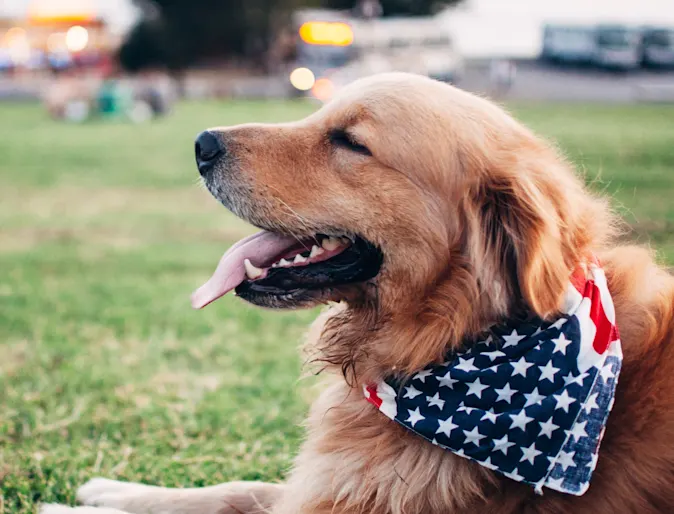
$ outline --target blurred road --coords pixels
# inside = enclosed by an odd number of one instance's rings
[[[12,80],[7,77],[0,77],[0,100],[33,100],[39,98],[41,82],[36,81],[31,83],[27,81],[18,81]]]
[[[629,73],[598,70],[589,68],[569,67],[554,67],[541,63],[529,61],[517,63],[517,72],[511,88],[501,95],[496,95],[490,84],[488,64],[478,64],[468,65],[462,78],[458,84],[462,88],[475,92],[517,100],[610,102],[625,103],[640,101],[674,101],[674,72],[669,72],[638,70]]]
[[[563,101],[626,103],[648,101],[674,102],[674,72],[637,70],[628,73],[605,71],[589,68],[555,67],[535,61],[517,62],[517,73],[509,91],[495,91],[490,82],[489,62],[469,62],[457,85],[464,89],[503,100]],[[187,95],[192,98],[213,96],[224,97],[272,98],[287,95],[290,91],[286,76],[270,77],[246,77],[215,74],[211,77],[201,77],[196,73],[187,76]],[[6,77],[0,77],[0,99],[35,99],[48,82],[47,78],[36,80],[11,81]]]

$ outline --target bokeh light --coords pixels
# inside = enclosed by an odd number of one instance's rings
[[[353,30],[348,24],[340,22],[307,22],[302,24],[299,30],[300,37],[306,44],[322,45],[345,46],[352,45],[354,38]]]
[[[296,69],[291,72],[290,77],[290,81],[293,86],[297,89],[301,91],[308,91],[314,86],[315,82],[315,78],[314,74],[311,70],[307,68],[302,67]]]
[[[65,41],[67,48],[72,52],[77,52],[81,51],[85,49],[88,43],[89,39],[89,35],[87,29],[81,26],[73,26],[67,31]]]
[[[11,45],[15,42],[20,41],[26,39],[26,32],[24,28],[18,27],[11,27],[6,33],[4,37],[5,42],[7,45]]]
[[[334,93],[335,89],[334,85],[332,81],[326,78],[321,78],[316,81],[312,89],[312,93],[314,97],[324,102],[325,102],[331,99]]]
[[[11,60],[16,64],[25,64],[30,58],[30,53],[31,49],[29,40],[26,31],[20,27],[13,27],[7,31],[3,39],[6,46]]]

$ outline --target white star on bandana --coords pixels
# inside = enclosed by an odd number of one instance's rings
[[[441,410],[444,408],[445,400],[441,399],[440,398],[439,392],[436,392],[432,397],[428,396],[426,398],[429,406],[435,406],[439,408]]]
[[[526,335],[519,335],[516,329],[509,335],[504,335],[503,338],[504,341],[503,348],[507,348],[512,346],[516,346],[520,341],[526,337]]]
[[[521,357],[517,362],[512,363],[513,369],[513,376],[518,375],[518,374],[526,378],[527,369],[535,365],[534,364],[526,361],[525,357]]]

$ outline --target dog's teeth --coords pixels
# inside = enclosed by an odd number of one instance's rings
[[[322,246],[325,250],[329,251],[333,251],[340,247],[342,243],[336,238],[331,237],[327,238],[322,241]]]
[[[284,267],[289,267],[292,263],[288,261],[285,259],[281,259],[278,263],[279,266]]]
[[[273,263],[272,266],[272,268],[277,268],[279,265],[279,263]]]
[[[310,253],[309,258],[313,258],[324,253],[325,250],[322,248],[316,245],[313,245]]]
[[[259,278],[263,275],[263,270],[253,265],[249,259],[244,259],[244,265],[248,278],[252,280]]]
[[[293,262],[296,264],[301,263],[303,263],[307,261],[307,258],[302,256],[301,254],[297,254],[295,257]]]

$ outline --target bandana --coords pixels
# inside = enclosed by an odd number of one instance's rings
[[[484,340],[467,345],[467,352],[447,355],[447,362],[425,369],[404,381],[395,377],[365,387],[365,398],[388,417],[434,444],[500,473],[513,480],[533,485],[540,495],[544,487],[579,496],[586,492],[598,458],[598,452],[608,415],[612,407],[622,356],[614,309],[603,270],[595,263],[575,272],[568,287],[561,317],[553,322],[533,319],[511,321],[492,328]]]

